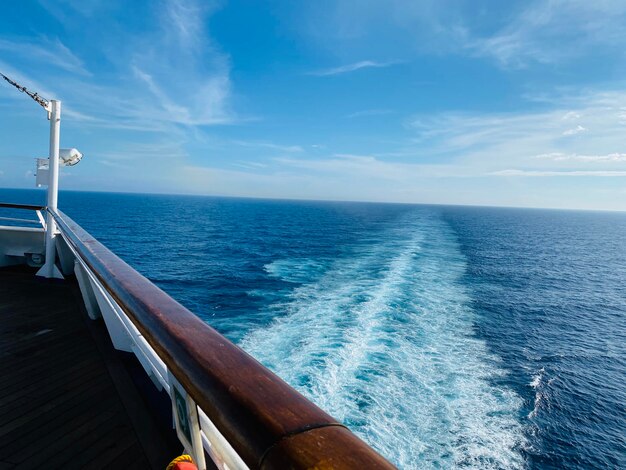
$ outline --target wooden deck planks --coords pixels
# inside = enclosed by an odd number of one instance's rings
[[[171,441],[161,435],[111,344],[101,324],[87,319],[76,286],[71,282],[50,282],[35,278],[33,271],[21,268],[1,268],[0,273],[0,470],[20,463],[20,468],[111,468],[122,463],[138,468],[162,468],[181,450],[173,448]]]

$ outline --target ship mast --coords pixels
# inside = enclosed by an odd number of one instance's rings
[[[3,79],[20,91],[26,94],[46,110],[50,121],[50,135],[48,172],[47,206],[47,213],[45,237],[45,262],[36,275],[49,278],[63,278],[55,263],[56,252],[55,248],[56,224],[52,214],[56,212],[58,199],[59,155],[60,138],[61,100],[48,100],[42,97],[37,93],[29,90],[0,72]]]

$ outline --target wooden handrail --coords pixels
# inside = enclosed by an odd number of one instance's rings
[[[342,425],[245,352],[213,329],[118,257],[63,213],[51,213],[64,237],[123,310],[192,398],[215,425],[249,467],[266,469],[291,468],[335,468],[339,469],[394,468],[392,465]]]
[[[46,208],[45,206],[29,205],[23,204],[5,203],[1,203],[0,201],[0,208],[11,208],[15,209],[34,210],[32,211],[41,210],[45,210]]]

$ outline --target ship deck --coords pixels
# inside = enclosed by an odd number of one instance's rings
[[[34,276],[34,270],[19,268],[0,268],[0,469],[13,468],[17,464],[22,468],[164,468],[170,460],[181,452],[182,448],[163,425],[164,417],[155,415],[140,392],[141,386],[129,366],[127,355],[114,350],[101,320],[93,321],[87,317],[76,281],[47,281]]]

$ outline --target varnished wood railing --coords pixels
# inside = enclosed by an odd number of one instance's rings
[[[336,420],[312,403],[245,352],[217,332],[118,257],[60,211],[52,214],[64,238],[102,285],[124,311],[172,373],[242,459],[250,468],[279,469],[329,468],[348,469],[393,468],[388,462]]]

